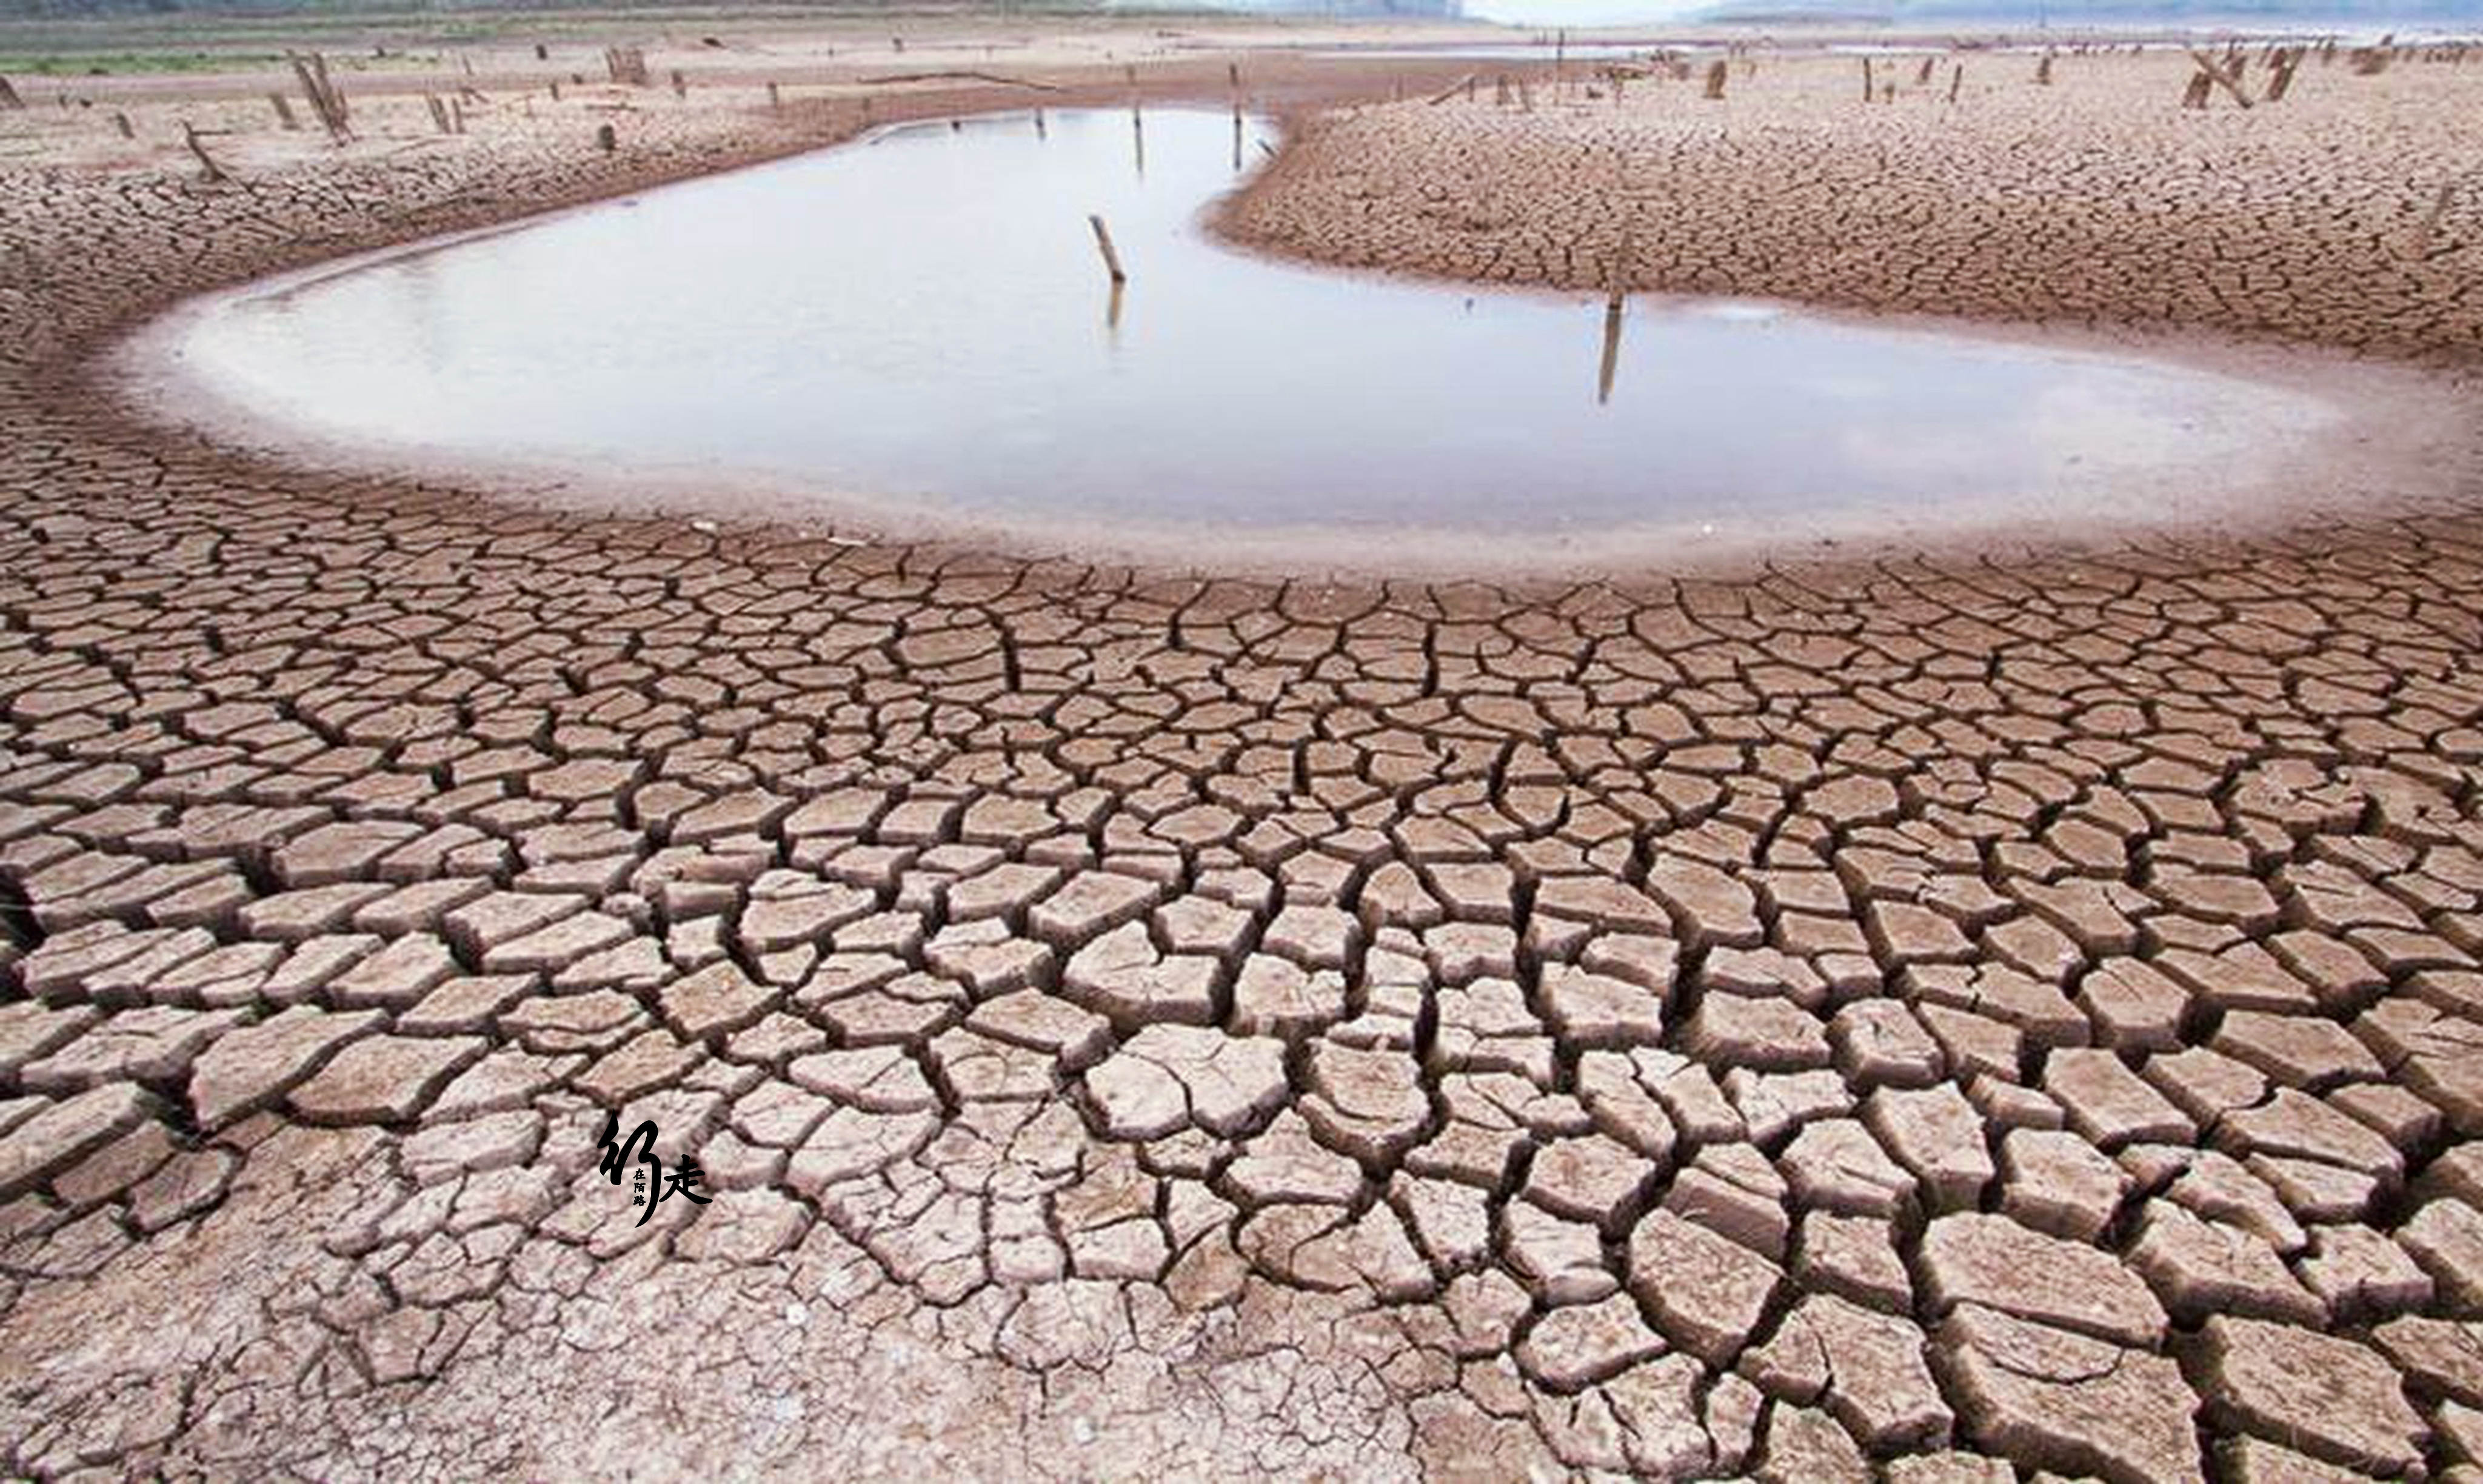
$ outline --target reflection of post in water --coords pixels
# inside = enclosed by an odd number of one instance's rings
[[[1142,178],[1145,165],[1142,113],[1138,101],[1134,98],[1132,108],[1134,138],[1134,155],[1136,173]]]
[[[1244,122],[1241,104],[1237,99],[1232,106],[1232,169],[1238,173],[1242,168]]]
[[[1624,294],[1615,287],[1609,295],[1604,318],[1603,336],[1597,400],[1599,405],[1608,404],[1615,382],[1623,315]]]
[[[1035,107],[1032,117],[1034,129],[1038,140],[1048,140],[1048,133],[1044,112],[1041,107]]]
[[[1127,277],[1108,226],[1100,214],[1089,214],[1089,221],[1099,252],[1107,269],[1110,282],[1107,319],[1108,329],[1117,335]]]

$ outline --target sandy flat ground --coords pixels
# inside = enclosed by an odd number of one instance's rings
[[[441,488],[281,467],[135,420],[93,368],[118,333],[191,291],[846,137],[871,120],[1024,102],[1016,84],[863,81],[824,56],[771,111],[760,77],[638,90],[491,81],[532,53],[426,79],[468,125],[440,137],[421,91],[356,93],[353,144],[279,130],[255,82],[162,84],[0,116],[0,1355],[6,1467],[34,1475],[1513,1475],[1569,1471],[1823,1479],[2456,1477],[2483,1449],[2483,974],[2481,520],[2336,521],[2278,536],[1573,583],[1227,581],[1054,560],[526,511]],[[1467,66],[1385,73],[1251,54],[1244,89],[1297,117],[1296,144],[1235,218],[1254,239],[1341,261],[1576,283],[1610,243],[1632,283],[2307,339],[2457,369],[2473,351],[2473,196],[2409,230],[2472,151],[2474,61],[2305,71],[2283,105],[2185,114],[2160,62],[1973,58],[1954,115],[1929,86],[1864,108],[1851,61],[1756,57],[1715,106],[1673,80],[1429,104]],[[1089,98],[1221,94],[1226,63],[1083,34],[1005,70]],[[611,1114],[701,1164],[713,1204],[666,1201],[645,1226],[596,1160]],[[226,172],[204,183],[176,125],[187,119]]]

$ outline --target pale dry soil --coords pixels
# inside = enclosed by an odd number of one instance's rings
[[[236,182],[200,185],[153,112],[129,158],[0,172],[0,1433],[11,1471],[192,1476],[1750,1474],[1786,1479],[2472,1477],[2483,1436],[2482,521],[2332,527],[2288,540],[1559,586],[1208,581],[1051,561],[535,513],[441,490],[282,469],[133,424],[80,368],[142,312],[213,282],[851,133],[860,104],[808,100],[774,116],[741,92],[469,102],[470,133],[427,146],[419,98],[374,105],[351,149],[226,136]],[[2266,251],[2325,262],[2285,234],[2377,225],[2371,179],[2340,166],[2184,173],[2181,149],[2312,148],[2285,115],[2182,117],[2155,78],[2096,101],[2117,142],[2095,168],[2256,200]],[[1325,125],[1250,209],[1437,271],[1479,271],[1420,210],[1322,209],[1356,130],[1399,131],[1390,155],[1571,146],[1539,111],[1419,103]],[[2457,282],[2355,319],[2345,286],[2265,290],[2170,248],[2137,265],[2291,333],[2454,355],[2473,307]],[[1987,236],[2069,231],[2046,152],[1990,140],[2020,105],[1992,93],[1941,129],[1885,123],[1883,193],[1932,189],[1899,140],[1989,149]],[[646,1228],[594,1165],[608,1112],[704,1166],[714,1203],[669,1202]],[[1740,92],[1679,157],[1820,137],[1805,93],[1770,112]],[[1950,240],[1877,235],[1852,263],[1941,308]],[[1851,150],[1733,167],[1749,226],[1805,221],[1791,160],[1842,171]],[[1508,201],[1508,239],[1570,243],[1536,278],[1598,239],[1561,191]],[[2419,119],[2448,82],[2411,65],[2363,87],[2372,119]],[[1973,294],[2029,314],[2074,292],[2032,262]],[[1742,238],[1639,228],[1637,272]],[[876,118],[1015,100],[964,93],[879,102]],[[2075,117],[2070,78],[2023,109]],[[2467,205],[2432,252],[2471,252]],[[2295,220],[2279,186],[2339,201]],[[1220,64],[1161,85],[1220,88]]]

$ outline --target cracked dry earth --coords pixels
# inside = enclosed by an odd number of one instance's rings
[[[41,1475],[1211,1474],[1511,1476],[1535,1471],[1923,1480],[2472,1475],[2483,1433],[2483,524],[2464,517],[2257,543],[1561,588],[1202,582],[1080,566],[554,516],[258,464],[122,424],[60,370],[141,307],[256,266],[415,230],[423,201],[587,194],[756,149],[720,122],[669,154],[601,160],[521,129],[405,164],[307,164],[225,191],[159,172],[17,173],[0,345],[0,1427],[11,1471]],[[646,1227],[595,1163],[610,1113],[705,1169],[713,1204],[665,1203]]]
[[[1920,84],[1916,58],[1882,58],[1876,76],[1896,94],[1882,104],[1859,100],[1860,60],[1759,58],[1732,66],[1724,100],[1706,100],[1695,79],[1579,80],[1503,100],[1492,81],[1437,102],[1364,105],[1314,119],[1224,222],[1239,238],[1319,260],[1489,281],[1775,296],[1859,307],[2104,326],[2185,327],[2426,358],[2483,353],[2483,51],[2407,55],[2379,78],[2357,75],[2344,56],[2306,59],[2282,101],[2240,111],[2220,92],[2204,113],[2176,106],[2194,64],[2177,54],[2055,57],[2053,85],[2034,85],[2035,57],[2003,54],[1936,59]],[[2264,61],[2253,55],[2242,74],[2254,94],[2267,91]]]

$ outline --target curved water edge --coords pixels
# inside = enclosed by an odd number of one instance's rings
[[[1267,122],[1191,110],[1081,110],[892,126],[852,145],[265,280],[192,302],[135,336],[120,362],[153,411],[290,459],[488,485],[562,507],[676,510],[896,538],[932,537],[1203,568],[1522,570],[1676,567],[1844,544],[2041,540],[2296,518],[2310,505],[2362,512],[2471,489],[2477,416],[2449,378],[2321,353],[2185,342],[2176,350],[1919,321],[1868,320],[1744,302],[1632,298],[1617,320],[1593,297],[1450,286],[1319,269],[1221,247],[1201,230],[1202,210],[1253,172],[1274,137]],[[1113,293],[1087,225],[1090,210],[1108,220],[1131,280]]]

